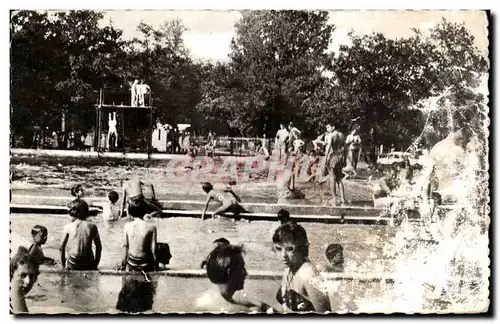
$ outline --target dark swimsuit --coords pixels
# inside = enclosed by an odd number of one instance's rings
[[[128,255],[127,260],[128,270],[131,271],[136,271],[140,272],[142,271],[147,272],[154,271],[155,269],[155,264],[154,259],[152,255],[146,255],[146,256],[142,258],[138,258],[130,255]]]
[[[276,300],[281,304],[283,304],[292,311],[305,312],[315,311],[313,304],[306,298],[291,289],[287,289],[283,295],[284,287],[281,287],[277,292],[276,296]]]
[[[93,256],[78,257],[71,255],[67,258],[66,264],[66,268],[69,270],[83,271],[86,270],[97,270]]]

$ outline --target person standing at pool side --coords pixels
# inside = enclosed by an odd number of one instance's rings
[[[89,208],[87,203],[83,200],[78,198],[69,203],[69,211],[72,221],[64,227],[63,236],[60,247],[61,261],[62,266],[70,270],[97,270],[101,257],[102,246],[97,226],[87,220],[89,213]],[[68,259],[66,259],[66,247],[69,246]],[[95,244],[95,259],[92,249],[92,244]]]
[[[332,201],[331,199],[332,206],[336,206],[336,199],[337,185],[339,186],[340,192],[341,204],[345,203],[344,185],[342,180],[343,176],[342,170],[345,163],[345,139],[344,135],[328,124],[327,128],[332,131],[326,136],[326,148],[325,155],[326,161],[325,168],[327,168],[330,176],[330,183],[332,194]]]
[[[148,214],[155,212],[161,212],[162,209],[160,203],[156,199],[154,187],[152,183],[146,183],[135,176],[123,182],[122,191],[122,196],[123,196],[121,209],[120,210],[120,214],[122,217],[127,204],[133,201],[137,202],[144,201],[149,208]]]
[[[283,124],[280,124],[280,130],[277,131],[275,139],[275,146],[279,153],[279,155],[280,159],[287,156],[288,148],[288,143],[289,133],[288,131]]]
[[[214,200],[223,204],[214,211],[213,216],[220,216],[224,213],[229,211],[234,212],[237,214],[244,209],[239,205],[240,198],[232,191],[219,191],[214,189],[212,184],[208,182],[203,182],[202,187],[203,191],[207,194],[207,200],[202,214],[201,219],[204,219],[210,201]]]
[[[207,275],[214,287],[208,290],[199,298],[195,302],[195,310],[201,312],[234,313],[258,311],[262,312],[267,310],[267,305],[260,303],[250,301],[246,293],[234,295],[235,293],[243,290],[245,281],[247,274],[245,267],[245,262],[243,256],[243,250],[241,247],[229,244],[220,244],[215,247],[208,256],[206,266]]]
[[[350,165],[353,170],[356,171],[360,153],[361,149],[361,138],[358,133],[358,127],[354,126],[351,132],[347,137],[346,140],[346,144],[348,148],[347,157],[347,165]]]
[[[322,313],[330,310],[330,306],[328,296],[313,285],[312,282],[319,277],[315,267],[308,258],[309,245],[305,228],[291,221],[280,226],[275,232],[273,236],[273,250],[282,258],[284,269],[281,288],[277,292],[276,298],[279,303],[283,305],[284,309],[293,312],[306,312],[313,311]]]
[[[127,223],[124,227],[124,257],[121,266],[122,270],[150,272],[155,271],[158,267],[158,263],[156,257],[157,235],[157,229],[155,225],[145,221],[144,216],[151,210],[145,201],[130,201],[128,208],[129,215],[133,217],[133,221]]]

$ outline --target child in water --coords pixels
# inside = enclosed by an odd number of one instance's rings
[[[38,264],[55,265],[55,260],[51,258],[45,257],[42,249],[42,245],[46,243],[48,235],[48,231],[46,227],[39,225],[35,225],[31,231],[32,236],[33,240],[33,244],[31,246],[28,251],[31,257],[35,259]]]
[[[69,203],[69,214],[72,221],[64,227],[63,234],[63,238],[60,246],[61,260],[62,266],[69,270],[96,270],[101,258],[102,246],[97,226],[87,220],[89,213],[89,208],[87,203],[83,200],[78,198]],[[66,259],[66,247],[69,247],[68,259]],[[92,248],[93,243],[95,246],[95,258]]]
[[[102,216],[104,220],[109,221],[115,221],[119,219],[121,215],[121,206],[122,205],[118,204],[119,196],[117,192],[115,191],[110,191],[108,194],[108,201],[106,202],[102,202],[94,203],[94,205],[101,206],[103,209]]]
[[[329,244],[325,251],[325,256],[328,261],[329,264],[327,265],[326,270],[332,272],[344,272],[344,265],[343,246],[339,244]]]
[[[220,216],[226,212],[233,212],[236,214],[238,214],[244,210],[239,203],[241,200],[237,194],[230,188],[226,190],[222,191],[215,190],[212,184],[208,182],[203,182],[202,187],[203,191],[207,194],[207,199],[206,203],[201,219],[204,219],[209,204],[212,199],[218,202],[222,205],[214,211],[213,216],[219,215]]]
[[[29,292],[37,280],[39,272],[39,265],[33,257],[31,256],[26,248],[21,246],[10,261],[10,309],[15,314],[24,313],[28,313],[28,310],[25,299],[25,295]]]
[[[78,199],[82,199],[84,196],[84,190],[82,186],[82,185],[79,184],[74,186],[71,189],[71,195]]]

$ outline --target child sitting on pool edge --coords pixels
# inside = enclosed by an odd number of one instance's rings
[[[55,260],[51,258],[45,257],[42,249],[42,245],[43,245],[47,242],[48,232],[47,228],[41,225],[36,225],[31,229],[31,234],[33,239],[33,243],[28,251],[31,257],[35,259],[38,264],[53,265],[55,264]]]
[[[207,199],[205,207],[201,217],[203,220],[209,204],[212,199],[222,204],[221,206],[214,211],[213,216],[222,216],[223,213],[228,212],[233,212],[235,215],[235,219],[238,218],[239,213],[244,211],[243,207],[238,203],[242,200],[231,190],[218,191],[214,189],[212,184],[208,182],[203,182],[202,187],[203,191],[207,194]]]
[[[101,258],[102,246],[97,226],[87,220],[89,213],[89,208],[87,203],[83,200],[77,198],[70,203],[68,207],[71,219],[71,223],[67,224],[64,228],[63,233],[63,238],[60,246],[61,262],[62,266],[69,270],[96,270]],[[66,259],[66,247],[69,247],[68,259]],[[95,246],[95,258],[92,248],[93,243]]]
[[[158,267],[158,261],[156,257],[157,247],[157,229],[155,225],[145,221],[144,216],[148,214],[150,208],[144,200],[129,200],[128,211],[129,215],[133,217],[134,220],[124,225],[124,257],[121,266],[121,270],[144,272],[148,272],[155,271]]]

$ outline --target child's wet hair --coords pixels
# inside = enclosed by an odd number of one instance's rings
[[[137,218],[143,219],[145,215],[149,213],[151,209],[143,199],[130,199],[128,203],[128,212],[130,216]]]
[[[330,262],[337,254],[341,254],[343,257],[343,246],[339,244],[333,243],[334,244],[329,244],[325,251],[325,256]]]
[[[230,241],[223,237],[222,237],[220,238],[219,238],[213,241],[213,244],[221,245],[224,244],[230,244]]]
[[[212,189],[213,191],[213,185],[209,182],[203,182],[202,185],[202,190],[206,193],[208,194]]]
[[[114,204],[115,203],[118,201],[119,197],[118,193],[115,191],[110,191],[108,194],[108,198],[110,202]]]
[[[291,243],[297,246],[298,249],[303,253],[304,257],[308,257],[309,249],[308,250],[309,244],[306,231],[302,226],[294,222],[287,222],[278,227],[275,232],[272,238],[273,243],[276,244]]]
[[[23,265],[27,264],[31,274],[35,281],[39,273],[39,265],[34,257],[30,255],[28,249],[20,245],[16,254],[11,258],[10,263],[10,280],[12,280],[14,272],[16,271],[19,265]]]
[[[36,225],[32,228],[31,233],[32,237],[34,237],[39,233],[41,232],[47,235],[48,235],[48,231],[47,228],[41,225]]]
[[[212,283],[217,284],[224,284],[228,283],[233,270],[237,267],[238,257],[244,253],[243,247],[229,244],[222,244],[215,247],[212,251],[207,258],[206,263],[207,276]]]
[[[75,197],[77,197],[77,195],[78,191],[82,191],[83,189],[82,185],[80,184],[76,184],[78,185],[74,185],[71,189],[71,195]]]
[[[156,248],[156,255],[157,261],[166,265],[169,264],[170,260],[172,256],[169,245],[168,243],[157,243]]]
[[[283,224],[289,221],[290,221],[290,214],[288,210],[284,209],[280,209],[277,214],[277,217],[279,221]]]
[[[84,220],[89,216],[89,207],[85,200],[77,198],[69,203],[68,206],[68,212],[71,217],[74,217],[79,219]]]

